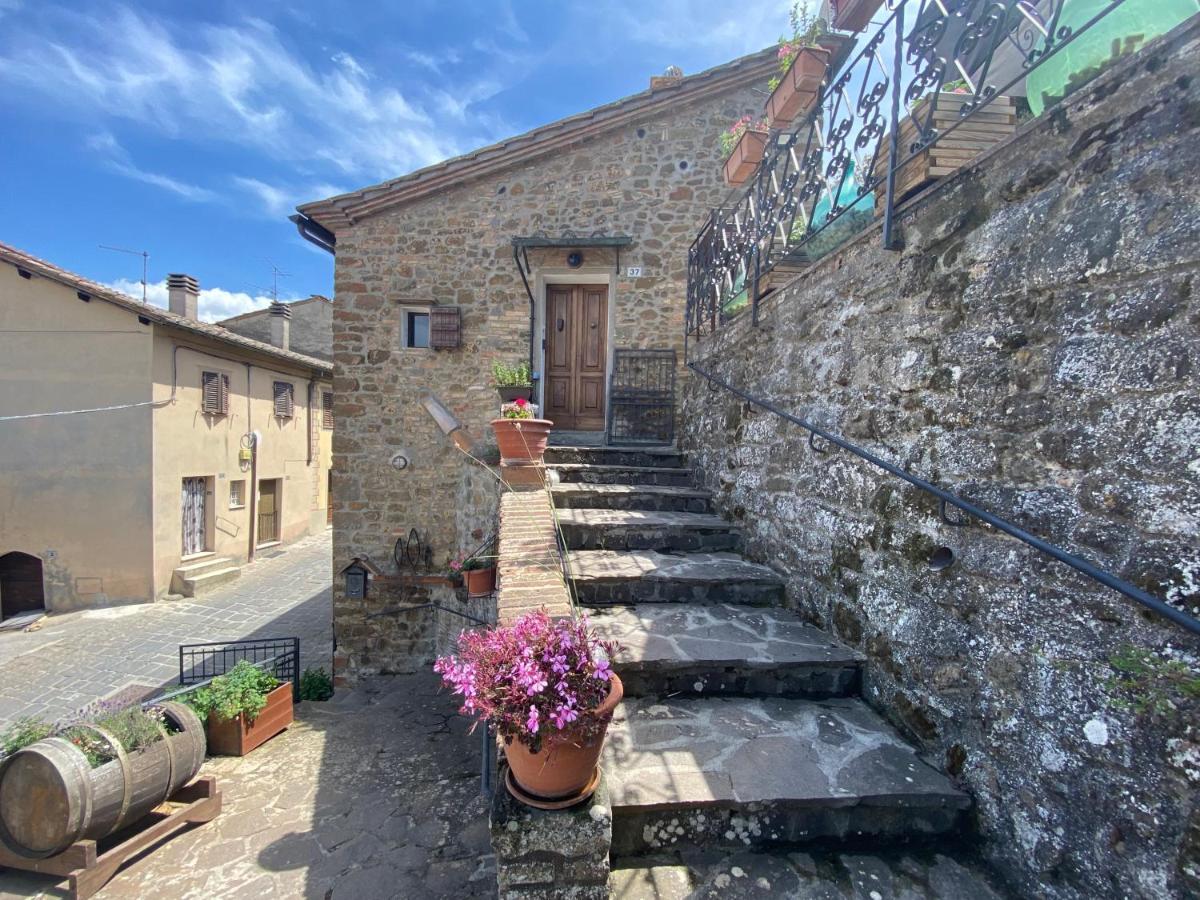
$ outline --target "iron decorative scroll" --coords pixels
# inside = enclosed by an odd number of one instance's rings
[[[748,186],[727,205],[712,210],[689,250],[686,325],[688,334],[697,338],[716,329],[747,306],[756,322],[761,281],[782,263],[802,264],[867,225],[876,193],[881,195],[885,247],[893,247],[892,226],[897,172],[916,157],[983,113],[1007,91],[1126,1],[1111,0],[1084,22],[1067,23],[1062,14],[1070,0],[888,0],[884,25],[860,40],[858,48],[837,73],[830,73],[812,110],[789,131],[772,132],[764,158]],[[902,108],[911,123],[904,146],[900,140]],[[956,104],[954,121],[946,125],[947,102]],[[945,84],[956,83],[959,93],[942,93]]]

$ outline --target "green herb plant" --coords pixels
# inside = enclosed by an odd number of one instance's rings
[[[55,726],[34,717],[24,717],[10,724],[0,735],[0,750],[4,756],[10,755],[25,747],[53,734]]]
[[[311,668],[305,669],[301,676],[299,686],[299,696],[302,701],[326,701],[334,694],[332,678],[323,668]]]
[[[497,387],[527,387],[532,385],[531,371],[528,362],[523,362],[511,367],[497,361],[492,364],[492,371]]]
[[[241,660],[227,673],[216,678],[206,686],[186,695],[182,698],[202,719],[213,713],[218,720],[225,721],[235,719],[240,713],[250,722],[254,721],[266,706],[266,695],[280,684],[278,679],[246,660]]]

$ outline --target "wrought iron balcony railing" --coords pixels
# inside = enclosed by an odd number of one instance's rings
[[[1102,68],[1105,54],[1121,54],[1133,48],[1138,37],[1120,39],[1123,17],[1107,17],[1130,0],[890,0],[878,14],[887,18],[880,29],[860,36],[855,50],[837,72],[828,73],[815,105],[790,131],[772,132],[764,157],[749,185],[726,206],[713,210],[690,248],[686,325],[690,336],[702,337],[748,306],[756,322],[759,297],[783,281],[785,275],[820,256],[882,214],[884,246],[893,247],[892,214],[902,194],[923,182],[910,166],[933,178],[946,173],[996,137],[998,123],[1015,122],[1015,108],[1005,93],[1020,85],[1034,114],[1059,97],[1070,79],[1073,87]],[[1064,49],[1087,36],[1092,65],[1081,64],[1068,79],[1066,64],[1051,65]]]

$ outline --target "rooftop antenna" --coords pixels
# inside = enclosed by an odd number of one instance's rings
[[[143,260],[143,272],[141,281],[143,298],[142,296],[143,305],[147,303],[147,277],[149,253],[145,250],[138,251],[120,247],[105,245],[98,245],[101,249],[141,256]]]
[[[271,293],[273,302],[278,302],[278,279],[281,277],[290,277],[291,273],[287,273],[282,270],[268,258],[263,258],[271,265],[273,277]]]

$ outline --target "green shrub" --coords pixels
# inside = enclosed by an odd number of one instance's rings
[[[246,660],[241,660],[227,673],[216,678],[207,686],[185,695],[181,699],[194,709],[202,719],[212,713],[220,720],[231,720],[244,713],[247,721],[254,721],[266,706],[266,695],[280,684],[278,679]]]
[[[52,725],[34,717],[25,717],[15,721],[0,733],[0,749],[4,755],[9,755],[52,734],[55,730]]]
[[[299,693],[301,700],[326,701],[333,695],[333,683],[331,678],[322,667],[315,669],[311,668],[305,669],[300,678]]]
[[[98,717],[94,720],[94,724],[112,735],[127,753],[131,753],[163,738],[162,726],[164,719],[162,710],[156,706],[145,710],[135,704]]]
[[[492,370],[496,385],[500,387],[524,387],[532,385],[531,371],[528,362],[523,362],[511,367],[498,361],[493,363]]]

